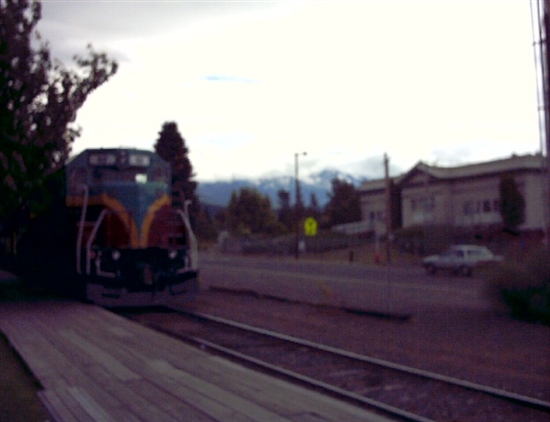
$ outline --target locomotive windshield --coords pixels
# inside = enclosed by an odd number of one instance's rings
[[[141,153],[131,153],[128,155],[126,151],[122,150],[118,154],[110,152],[98,152],[89,155],[89,164],[92,166],[116,166],[123,167],[128,166],[145,168],[150,166],[151,162],[151,158],[149,155]]]
[[[167,163],[157,158],[152,154],[143,151],[122,149],[120,150],[95,150],[76,158],[68,167],[67,185],[70,192],[74,193],[81,190],[83,185],[93,186],[97,187],[121,183],[145,185],[154,184],[159,188],[159,183],[164,185],[164,189],[169,189],[170,183],[170,168]]]
[[[130,167],[122,170],[114,168],[98,167],[93,170],[93,183],[118,182],[122,182],[129,183],[133,182],[138,183],[145,183],[149,181],[166,182],[166,178],[162,178],[154,180],[149,180],[147,169],[135,168]]]

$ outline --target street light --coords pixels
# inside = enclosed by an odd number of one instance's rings
[[[307,155],[306,151],[301,153],[295,153],[295,255],[297,260],[299,257],[299,226],[301,214],[300,216],[299,211],[301,209],[300,205],[301,199],[298,173],[299,175],[298,157],[301,155],[305,156]]]

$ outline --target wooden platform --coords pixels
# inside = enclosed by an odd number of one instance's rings
[[[43,386],[40,397],[54,418],[59,421],[296,421],[382,421],[386,419],[325,396],[245,368],[204,352],[157,332],[143,327],[98,307],[74,302],[47,301],[43,302],[7,304],[0,305],[0,328]]]

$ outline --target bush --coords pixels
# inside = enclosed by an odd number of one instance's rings
[[[488,296],[498,308],[507,310],[515,318],[536,322],[540,322],[546,325],[550,325],[550,249],[546,248],[540,248],[533,251],[521,262],[514,261],[503,263],[488,277]]]

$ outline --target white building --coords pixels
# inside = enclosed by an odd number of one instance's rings
[[[458,226],[475,226],[497,224],[501,223],[499,189],[501,177],[506,174],[512,175],[525,200],[525,221],[518,229],[523,230],[539,230],[547,227],[549,191],[544,156],[540,155],[514,156],[504,159],[455,167],[443,167],[431,166],[420,162],[405,174],[392,179],[392,224],[394,228],[428,224]],[[379,232],[382,225],[385,229],[384,218],[386,206],[386,185],[384,180],[365,181],[360,187],[362,219],[370,225],[372,230]]]

